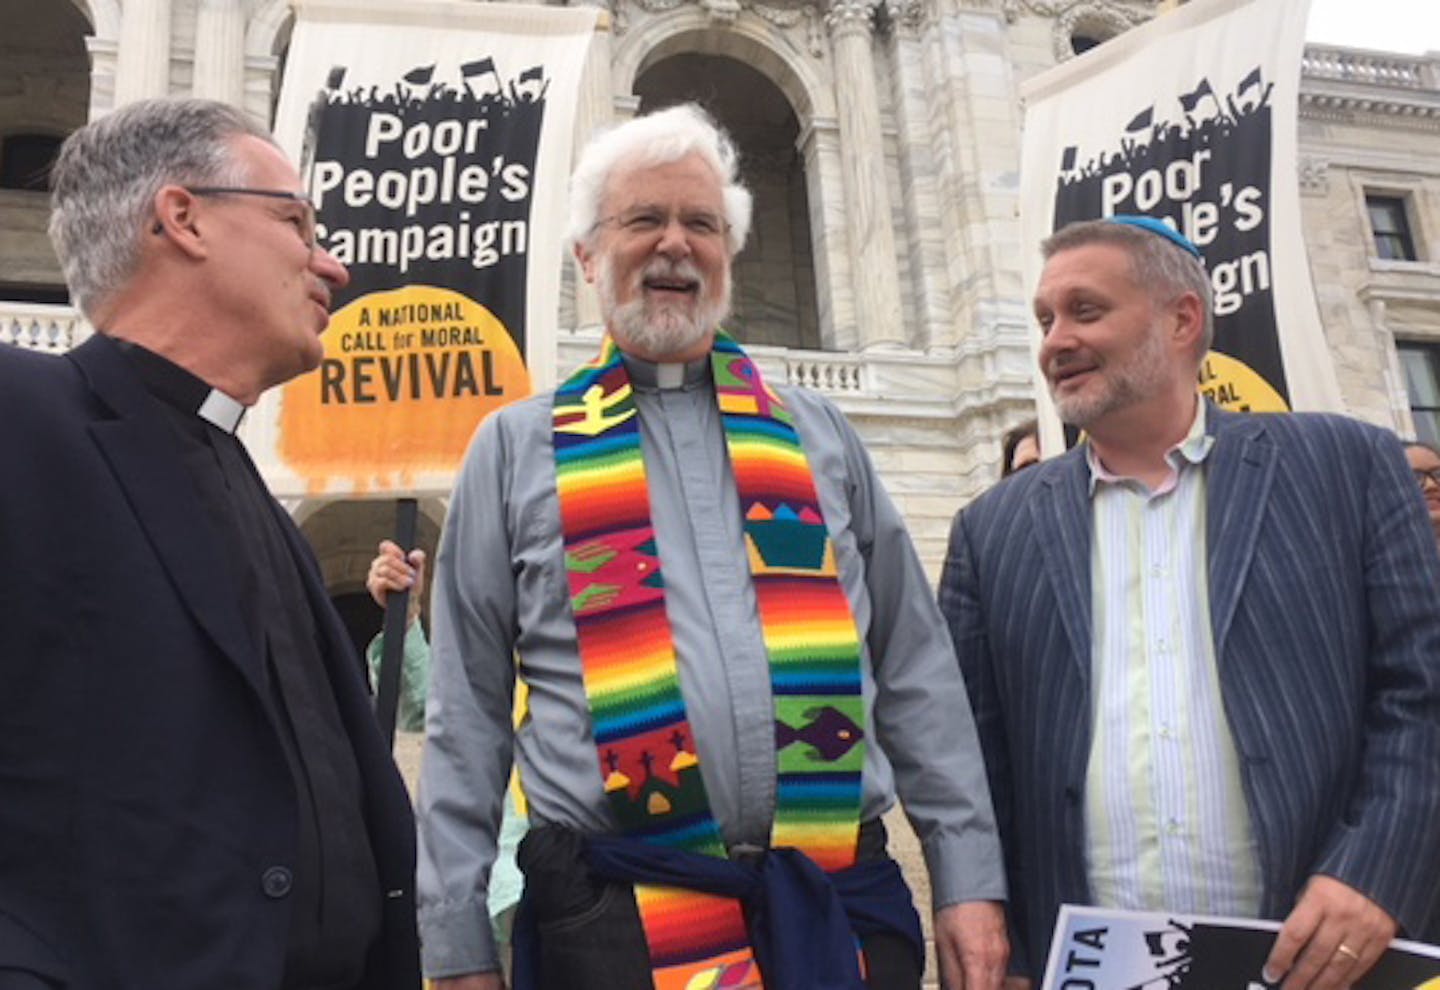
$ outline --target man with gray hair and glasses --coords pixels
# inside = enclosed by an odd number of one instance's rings
[[[852,428],[830,403],[801,389],[772,385],[720,325],[729,310],[732,259],[745,241],[751,210],[730,140],[694,105],[684,105],[637,118],[596,139],[583,151],[572,179],[571,241],[586,279],[598,286],[606,332],[598,356],[550,393],[508,406],[485,421],[468,453],[445,524],[432,598],[435,634],[420,812],[421,925],[426,970],[439,990],[501,986],[484,896],[514,751],[533,826],[517,856],[527,882],[514,937],[516,990],[640,990],[697,987],[919,990],[924,954],[912,897],[888,852],[881,816],[899,795],[922,842],[934,894],[937,956],[950,988],[998,990],[1006,959],[999,852],[970,712],[948,637],[902,522]],[[511,734],[517,659],[530,690],[527,714]]]
[[[62,358],[0,347],[0,462],[11,467],[0,495],[0,597],[6,613],[0,639],[0,988],[226,988],[230,990],[400,990],[419,986],[413,891],[414,846],[408,797],[373,718],[363,667],[325,593],[315,560],[287,515],[270,495],[233,431],[262,392],[318,365],[332,288],[346,284],[346,270],[314,242],[314,214],[296,171],[267,134],[236,109],[206,100],[134,103],[80,129],[65,142],[54,170],[51,232],[73,296],[98,333]]]

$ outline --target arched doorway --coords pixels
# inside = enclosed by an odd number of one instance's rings
[[[67,299],[64,280],[47,236],[49,168],[61,140],[88,120],[91,69],[84,39],[92,30],[82,12],[70,3],[35,4],[32,0],[0,0],[0,21],[7,29],[0,43],[0,226],[9,234],[0,248],[0,299],[63,304]]]
[[[800,131],[797,114],[782,91],[768,77],[740,60],[721,55],[682,53],[660,59],[640,73],[633,88],[643,112],[680,102],[695,101],[704,106],[729,132],[740,150],[743,179],[754,195],[754,219],[748,243],[734,263],[734,314],[727,323],[744,343],[811,349],[820,348],[815,275],[804,163],[795,145]]]

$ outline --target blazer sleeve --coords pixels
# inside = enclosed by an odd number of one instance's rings
[[[1371,628],[1364,674],[1364,745],[1359,777],[1346,810],[1330,833],[1312,872],[1334,876],[1365,894],[1396,918],[1405,933],[1415,938],[1425,931],[1440,881],[1440,665],[1440,556],[1417,490],[1398,443],[1389,433],[1369,432],[1368,463],[1353,465],[1365,478],[1363,559],[1366,605]]]

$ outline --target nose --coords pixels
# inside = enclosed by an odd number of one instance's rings
[[[1061,319],[1056,317],[1042,338],[1037,355],[1038,361],[1042,370],[1046,368],[1054,356],[1067,350],[1073,346],[1068,330]]]
[[[343,288],[350,280],[348,270],[327,250],[317,245],[312,251],[310,261],[310,269],[333,289]]]
[[[672,259],[686,257],[692,253],[690,243],[685,226],[678,215],[672,215],[668,219],[661,231],[660,239],[655,248],[656,253]]]

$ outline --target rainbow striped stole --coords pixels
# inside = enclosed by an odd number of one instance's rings
[[[726,854],[700,775],[698,752],[680,691],[674,644],[665,610],[665,589],[650,511],[638,416],[621,351],[607,335],[599,355],[556,389],[553,411],[553,437],[565,556],[585,685],[605,792],[622,831],[639,838],[717,856]],[[802,849],[828,872],[854,863],[865,734],[857,633],[810,471],[791,416],[740,347],[724,332],[717,334],[711,357],[713,381],[742,512],[746,548],[771,670],[777,749],[777,809],[770,842]],[[636,893],[651,953],[657,990],[761,986],[736,902],[673,888],[637,886]]]

